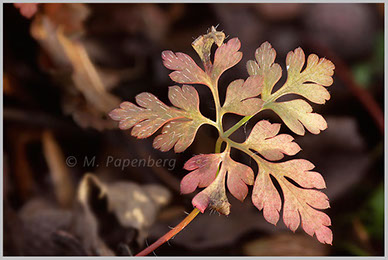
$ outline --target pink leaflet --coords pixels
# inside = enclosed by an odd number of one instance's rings
[[[218,168],[224,154],[205,154],[203,155],[198,155],[193,157],[184,164],[184,169],[192,171],[183,178],[181,182],[181,193],[186,194],[193,192],[198,187],[202,188],[207,186],[211,184],[214,179],[215,179]]]
[[[163,51],[162,54],[163,62],[166,68],[175,71],[170,74],[170,78],[174,81],[179,83],[200,84],[206,85],[212,89],[215,82],[216,83],[223,72],[237,64],[242,59],[242,53],[238,51],[242,45],[238,39],[239,38],[234,38],[225,43],[223,43],[216,51],[213,65],[209,75],[202,70],[189,55],[182,53],[174,53],[171,51]]]
[[[214,209],[218,211],[221,210],[223,215],[230,210],[226,210],[229,204],[225,195],[225,178],[227,173],[227,186],[232,195],[241,201],[243,201],[248,193],[248,189],[247,185],[252,185],[254,181],[254,175],[251,168],[243,164],[237,162],[230,158],[229,153],[224,153],[220,154],[216,154],[198,155],[192,158],[185,164],[184,168],[187,170],[194,170],[183,178],[181,185],[181,193],[191,193],[198,187],[208,187],[198,194],[193,201],[193,205],[198,207],[202,212],[209,205]],[[215,177],[221,161],[222,163],[220,171],[217,177]],[[220,203],[216,202],[217,199],[221,199]]]
[[[168,122],[163,128],[162,133],[155,138],[153,144],[154,148],[159,149],[162,151],[169,151],[173,146],[176,153],[182,152],[190,146],[194,139],[197,131],[199,127],[207,122],[206,118],[202,116],[199,110],[199,97],[197,92],[194,87],[187,85],[183,85],[183,87],[173,86],[169,88],[169,98],[172,104],[186,111],[186,118],[181,119]]]
[[[108,114],[114,120],[120,121],[119,125],[120,129],[125,130],[133,127],[131,134],[139,138],[145,138],[151,135],[167,122],[179,118],[184,118],[185,116],[182,112],[174,108],[167,106],[152,94],[144,92],[136,96],[136,101],[139,107],[132,103],[128,102],[123,102],[120,106],[120,108],[115,109]]]
[[[227,172],[227,183],[228,189],[234,197],[242,201],[244,200],[248,193],[248,189],[247,185],[253,185],[254,181],[254,175],[253,171],[250,167],[243,164],[237,162],[230,158],[229,154],[225,159],[222,164],[221,169]]]
[[[321,209],[325,209],[329,207],[328,197],[322,192],[315,190],[302,189],[295,186],[288,182],[283,182],[282,188],[285,200],[284,205],[283,220],[287,227],[294,231],[297,229],[300,223],[300,217],[302,222],[302,227],[306,233],[312,236],[316,234],[318,240],[322,243],[332,244],[332,232],[327,226],[331,226],[331,219],[324,213],[313,208]],[[295,193],[299,193],[296,198]]]
[[[229,40],[225,45],[225,43],[220,46],[216,51],[215,53],[213,66],[211,76],[211,78],[213,82],[217,82],[221,74],[227,70],[228,69],[234,66],[241,60],[242,56],[242,52],[237,51],[241,48],[241,44],[238,38],[234,38]]]
[[[297,143],[293,142],[294,138],[290,135],[284,134],[277,135],[280,129],[281,124],[272,124],[266,120],[261,120],[255,125],[246,141],[243,143],[248,147],[258,152],[262,155],[269,160],[280,160],[285,156],[282,154],[293,155],[298,153],[301,149]]]
[[[172,104],[179,108],[171,107],[167,106],[153,95],[149,93],[141,93],[136,98],[137,103],[142,107],[139,107],[129,102],[123,102],[120,107],[114,110],[109,114],[111,118],[120,122],[119,127],[124,130],[133,127],[131,134],[139,138],[145,138],[151,135],[164,125],[162,134],[157,136],[153,142],[154,147],[163,151],[167,151],[174,147],[175,152],[182,152],[193,142],[196,132],[201,125],[210,122],[207,118],[203,117],[199,110],[199,97],[197,92],[193,86],[184,85],[183,87],[173,86],[169,88],[169,98]]]
[[[250,76],[245,82],[241,79],[231,82],[228,87],[224,104],[222,108],[225,112],[233,113],[241,115],[253,115],[262,108],[263,102],[260,98],[256,97],[261,94],[261,91],[263,82],[263,78],[260,76]]]
[[[262,76],[264,81],[263,84],[262,99],[266,100],[272,93],[273,86],[280,80],[282,74],[282,70],[279,64],[275,63],[276,52],[269,42],[264,42],[257,50],[256,48],[255,55],[256,61],[250,60],[247,63],[247,68],[249,75],[257,75]]]
[[[189,55],[182,53],[175,53],[175,54],[171,51],[162,51],[162,57],[164,66],[169,69],[174,71],[169,75],[172,80],[178,83],[195,84],[200,84],[209,85],[209,80],[207,75],[194,61]]]
[[[252,196],[252,202],[259,210],[263,210],[263,215],[266,220],[271,224],[276,225],[279,219],[279,213],[281,209],[282,202],[279,194],[272,182],[268,170],[263,167],[259,167],[259,172],[256,178],[253,189]]]
[[[259,173],[255,183],[252,198],[254,204],[259,210],[263,209],[265,219],[272,224],[276,224],[279,219],[279,212],[281,208],[281,200],[270,178],[270,174],[275,177],[282,189],[285,199],[283,213],[283,220],[287,227],[294,231],[298,228],[301,219],[303,229],[311,236],[315,234],[320,242],[331,244],[332,240],[332,235],[331,230],[326,227],[331,225],[330,218],[324,213],[315,209],[325,209],[329,207],[328,197],[320,191],[316,190],[299,188],[295,186],[284,177],[287,177],[295,181],[304,188],[324,188],[325,184],[322,176],[318,173],[309,171],[315,167],[309,161],[300,159],[301,160],[293,160],[281,163],[272,163],[262,160],[259,164]]]

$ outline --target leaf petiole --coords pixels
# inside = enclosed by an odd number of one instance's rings
[[[196,208],[194,208],[192,212],[181,222],[175,227],[167,233],[161,237],[155,242],[137,254],[135,255],[138,256],[145,256],[149,254],[159,247],[185,228],[198,214],[200,211]]]
[[[225,132],[224,131],[223,137],[226,138],[227,138],[239,128],[251,119],[254,115],[250,116],[246,116],[243,118],[237,123],[232,127]]]

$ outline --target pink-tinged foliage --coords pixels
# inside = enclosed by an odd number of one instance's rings
[[[207,85],[207,86],[214,91],[214,83],[217,82],[221,74],[238,63],[242,57],[242,53],[238,51],[242,45],[238,39],[239,38],[234,38],[223,44],[216,50],[213,66],[211,64],[211,70],[207,73],[202,70],[187,54],[181,53],[174,53],[171,51],[166,51],[162,52],[162,56],[165,67],[171,70],[175,70],[170,74],[170,78],[174,81],[178,83],[201,84]]]
[[[218,168],[224,154],[204,154],[202,155],[198,155],[193,157],[184,164],[184,169],[192,171],[183,178],[181,182],[181,193],[186,194],[194,192],[197,187],[203,188],[209,186],[214,179],[215,179]]]
[[[327,227],[331,225],[330,218],[325,214],[315,209],[325,209],[329,207],[328,197],[325,194],[317,190],[307,189],[310,188],[316,188],[321,189],[326,187],[323,178],[319,173],[310,171],[315,166],[306,160],[293,160],[281,163],[272,163],[256,158],[259,164],[259,173],[255,183],[252,198],[254,204],[259,210],[263,209],[263,213],[266,220],[274,225],[278,222],[281,205],[280,197],[275,188],[269,175],[271,175],[276,178],[284,194],[284,199],[283,220],[287,227],[294,231],[296,230],[301,222],[305,232],[312,236],[315,234],[320,242],[330,244],[332,243],[332,231]],[[297,187],[284,177],[288,177],[298,183],[302,188]]]
[[[294,138],[292,136],[285,134],[277,135],[280,129],[281,124],[272,124],[266,120],[262,120],[255,125],[246,141],[244,143],[248,148],[256,151],[269,160],[279,160],[283,158],[284,154],[289,155],[294,155],[300,151],[301,149],[297,143],[293,142]]]
[[[162,51],[162,57],[164,66],[169,69],[174,71],[169,75],[172,80],[178,83],[195,84],[200,84],[209,85],[209,80],[208,75],[199,67],[191,57],[186,54],[182,53],[175,53],[175,54],[171,51]]]
[[[253,185],[254,179],[254,175],[251,168],[243,164],[237,162],[230,158],[228,151],[220,154],[197,155],[186,162],[184,169],[193,171],[184,177],[181,183],[181,193],[192,193],[197,187],[208,187],[199,194],[203,194],[196,197],[195,203],[202,207],[204,204],[209,203],[213,205],[213,198],[211,194],[216,189],[225,189],[225,187],[221,187],[221,185],[225,185],[225,180],[220,180],[221,175],[223,179],[227,178],[227,186],[232,195],[241,201],[243,201],[247,195],[248,191],[247,185]],[[222,163],[218,176],[216,178],[216,174],[220,163]],[[220,206],[218,203],[215,207],[211,206],[214,209],[218,211]],[[222,196],[223,191],[216,196]],[[223,201],[227,202],[226,196]],[[224,209],[226,208],[222,207],[220,208]]]
[[[305,135],[305,128],[314,134],[318,134],[327,128],[327,123],[321,115],[316,113],[312,113],[313,109],[307,102],[301,99],[294,100],[285,102],[274,102],[266,106],[276,112],[286,125],[294,132],[299,135]]]
[[[226,44],[223,44],[216,50],[214,58],[214,62],[211,74],[211,79],[212,77],[213,82],[217,82],[221,74],[227,70],[228,69],[234,66],[240,61],[242,57],[242,53],[238,51],[240,49],[241,45],[240,40],[239,42],[238,38],[234,38],[229,40]]]
[[[133,128],[131,133],[138,138],[145,138],[151,135],[164,124],[169,121],[174,119],[183,118],[184,114],[176,108],[172,108],[166,105],[151,93],[142,93],[136,96],[136,101],[139,106],[129,102],[123,102],[120,106],[120,108],[114,110],[109,114],[111,118],[120,122],[119,127],[123,130]]]
[[[187,113],[185,118],[168,122],[162,129],[162,133],[155,138],[153,144],[154,148],[159,149],[162,151],[167,151],[174,147],[174,151],[177,153],[184,151],[190,146],[194,139],[198,128],[203,124],[207,122],[206,118],[202,116],[199,110],[199,97],[197,92],[193,86],[183,85],[183,87],[173,86],[169,88],[169,99],[173,105],[186,111]]]
[[[148,93],[142,93],[136,96],[136,101],[139,106],[129,102],[123,102],[120,107],[109,113],[110,117],[115,120],[120,121],[119,126],[122,130],[133,128],[131,134],[138,138],[144,138],[148,137],[154,133],[165,124],[161,135],[157,136],[154,141],[154,147],[163,151],[169,151],[175,144],[175,152],[183,152],[192,142],[198,129],[201,125],[209,122],[209,120],[201,115],[199,108],[199,97],[197,91],[191,86],[185,85],[181,88],[177,86],[170,87],[169,92],[169,100],[177,107],[169,107],[152,94]]]
[[[277,113],[287,126],[294,132],[300,135],[304,135],[305,128],[314,134],[318,134],[322,130],[327,128],[326,122],[322,116],[312,112],[312,108],[308,103],[303,100],[299,99],[286,102],[276,102],[276,100],[285,95],[290,94],[297,94],[317,104],[323,104],[330,99],[330,95],[325,87],[329,86],[333,83],[334,65],[332,62],[324,58],[319,59],[317,55],[313,54],[308,56],[306,68],[302,71],[305,61],[305,55],[302,49],[298,48],[288,53],[286,60],[287,72],[287,80],[281,88],[272,94],[273,87],[280,79],[282,70],[278,64],[274,63],[276,55],[275,51],[268,42],[264,42],[256,51],[256,61],[248,61],[247,66],[249,75],[259,75],[264,77],[264,81],[262,93],[262,99],[269,104],[265,108],[270,109]]]
[[[227,171],[227,185],[228,189],[233,196],[241,201],[244,200],[248,193],[248,189],[247,185],[253,185],[254,181],[254,175],[253,170],[249,167],[243,164],[237,162],[232,160],[228,155],[223,162],[221,167],[221,171]]]
[[[259,210],[263,210],[263,215],[266,220],[275,226],[279,219],[279,213],[281,209],[281,200],[280,196],[271,180],[268,170],[267,170],[263,164],[259,169],[259,171],[255,181],[252,196],[252,202]]]
[[[226,113],[233,113],[241,115],[252,115],[256,113],[261,109],[263,105],[263,101],[257,97],[261,92],[263,80],[262,76],[250,76],[245,82],[242,79],[236,80],[230,83],[227,89],[225,102],[222,108]]]
[[[264,80],[263,85],[262,98],[266,100],[272,92],[273,87],[280,79],[282,74],[282,70],[279,64],[274,63],[276,56],[276,51],[272,48],[271,43],[265,42],[257,49],[255,53],[255,57],[257,62],[251,60],[247,62],[247,68],[249,75],[257,75],[262,76]]]
[[[226,171],[220,171],[214,181],[206,188],[195,196],[192,201],[193,206],[199,209],[203,213],[205,209],[209,207],[215,210],[224,215],[229,215],[230,211],[230,202],[229,204],[226,194],[225,181],[225,177]]]
[[[322,192],[315,190],[301,189],[284,180],[281,186],[284,194],[284,206],[283,219],[285,224],[293,231],[297,229],[301,221],[303,230],[308,234],[312,236],[315,234],[317,238],[321,243],[332,244],[332,231],[327,227],[331,225],[330,218],[322,212],[313,208],[321,209],[325,209],[329,207],[328,197]],[[294,195],[298,193],[298,197]]]
[[[238,63],[242,57],[240,41],[235,37],[224,44],[225,34],[212,27],[208,33],[197,38],[192,44],[203,64],[204,70],[197,65],[192,58],[185,54],[166,51],[162,52],[163,64],[172,71],[170,78],[177,83],[207,85],[211,90],[216,106],[216,122],[204,117],[199,110],[199,96],[194,87],[187,85],[170,87],[168,95],[173,107],[167,106],[150,93],[141,93],[136,98],[137,105],[125,101],[109,115],[119,122],[120,129],[132,129],[132,135],[141,138],[148,137],[162,127],[161,133],[154,139],[153,146],[162,151],[168,151],[174,147],[175,152],[182,152],[191,145],[198,129],[202,124],[209,124],[217,128],[220,134],[219,141],[226,142],[226,149],[220,153],[221,146],[217,146],[215,154],[196,155],[186,162],[184,169],[190,171],[181,181],[181,194],[193,193],[198,188],[205,188],[192,199],[192,204],[202,212],[209,208],[225,215],[230,214],[230,206],[226,193],[226,186],[232,195],[243,202],[248,193],[248,186],[253,184],[252,203],[263,212],[264,219],[276,226],[280,218],[280,214],[283,204],[283,221],[288,228],[294,231],[301,225],[304,231],[311,236],[315,235],[321,243],[331,244],[333,237],[330,228],[331,222],[328,216],[320,211],[329,207],[328,197],[319,190],[326,187],[323,177],[317,172],[313,171],[314,165],[306,160],[298,159],[275,163],[286,155],[291,156],[297,154],[301,149],[292,136],[279,133],[281,125],[262,120],[255,125],[245,142],[237,143],[229,139],[229,134],[260,111],[267,109],[273,110],[295,134],[304,135],[306,129],[314,135],[327,128],[327,123],[321,115],[314,113],[310,104],[302,99],[280,102],[276,101],[281,97],[290,94],[296,94],[314,103],[323,104],[331,97],[326,88],[333,83],[334,64],[328,60],[311,53],[305,67],[305,55],[302,49],[298,48],[288,54],[286,59],[287,79],[283,86],[273,93],[274,87],[283,74],[279,64],[275,63],[276,52],[268,42],[263,43],[255,52],[255,61],[248,61],[247,69],[250,76],[245,80],[239,79],[230,83],[227,89],[225,101],[221,108],[217,85],[221,74]],[[235,161],[230,156],[231,148],[240,150],[253,158],[259,167],[256,179],[251,167]],[[225,113],[232,113],[247,116],[231,129],[223,133],[222,118]],[[283,203],[272,178],[279,184],[284,196]],[[211,50],[214,43],[218,46],[214,56],[214,61],[211,60]]]

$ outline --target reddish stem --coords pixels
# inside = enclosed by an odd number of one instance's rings
[[[196,208],[186,217],[186,218],[175,227],[152,244],[136,255],[137,256],[145,256],[149,254],[166,242],[181,231],[182,230],[197,216],[200,211]]]

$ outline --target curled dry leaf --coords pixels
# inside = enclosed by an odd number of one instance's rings
[[[216,43],[219,48],[223,43],[225,38],[225,34],[222,32],[216,31],[216,27],[212,26],[210,31],[206,35],[202,35],[197,38],[192,44],[192,46],[198,54],[202,61],[205,67],[206,72],[207,71],[212,68],[211,67],[211,48],[214,43]]]
[[[306,102],[302,100],[295,100],[288,102],[276,102],[277,99],[288,94],[297,94],[317,104],[323,104],[330,99],[330,95],[325,87],[330,86],[333,82],[332,76],[334,72],[334,64],[330,61],[324,58],[319,59],[317,55],[313,54],[309,55],[307,62],[306,68],[302,71],[305,61],[305,55],[302,49],[298,48],[293,52],[289,52],[286,59],[287,71],[287,81],[278,91],[272,93],[273,87],[280,79],[282,70],[278,64],[274,63],[276,56],[276,52],[268,42],[264,42],[256,51],[255,55],[256,61],[248,61],[247,66],[249,75],[262,75],[264,79],[262,94],[262,98],[265,102],[264,107],[267,109],[271,109],[278,114],[288,127],[297,134],[304,135],[305,132],[304,127],[314,134],[318,134],[322,130],[327,128],[326,122],[322,116],[312,112],[311,106]]]
[[[51,74],[56,75],[55,80],[62,86],[63,98],[61,101],[64,113],[72,115],[75,122],[84,128],[91,127],[101,130],[108,128],[113,128],[112,122],[105,119],[106,114],[119,105],[120,100],[108,91],[90,55],[81,38],[84,32],[84,22],[90,13],[87,5],[83,4],[70,3],[66,4],[60,3],[46,3],[41,5],[40,11],[36,14],[31,24],[31,34],[39,43],[49,57],[50,62],[44,64],[44,69]]]
[[[213,124],[210,120],[202,116],[199,110],[199,97],[197,92],[194,87],[185,84],[182,88],[175,86],[170,87],[169,92],[169,98],[171,103],[177,107],[169,107],[152,94],[148,93],[142,93],[136,96],[136,101],[139,106],[129,102],[123,102],[120,107],[109,113],[110,117],[115,120],[120,121],[119,126],[123,130],[133,128],[131,134],[138,138],[145,138],[151,135],[164,125],[161,135],[157,136],[154,141],[154,147],[163,151],[169,151],[175,144],[175,152],[182,152],[191,144],[199,127],[204,123]]]
[[[92,204],[97,200],[106,200],[107,204],[107,211],[113,214],[122,228],[133,228],[139,231],[137,239],[139,245],[143,243],[149,229],[154,222],[161,207],[167,205],[171,198],[170,192],[162,186],[150,184],[141,186],[135,183],[129,182],[119,182],[107,183],[103,181],[94,174],[86,173],[81,181],[77,193],[77,201],[79,208],[77,206],[77,213],[74,217],[74,227],[76,232],[81,238],[87,250],[95,251],[102,246],[107,247],[101,236],[107,234],[99,234],[99,229],[101,229],[101,225]]]
[[[230,211],[230,204],[228,200],[226,195],[225,180],[226,172],[221,170],[212,183],[206,188],[195,196],[192,201],[193,206],[199,209],[203,213],[205,209],[209,207],[214,210],[215,210],[224,215],[229,215]]]
[[[226,98],[224,104],[222,108],[225,113],[233,113],[246,116],[255,114],[262,108],[263,102],[260,98],[256,97],[261,93],[263,78],[260,76],[250,76],[245,82],[241,79],[231,82],[227,89]]]

